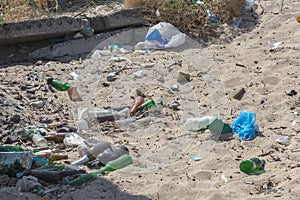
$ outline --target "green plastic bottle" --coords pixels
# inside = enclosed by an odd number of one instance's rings
[[[265,164],[264,160],[260,160],[259,158],[250,158],[252,159],[242,161],[240,164],[240,170],[245,173],[249,175],[259,175],[265,172],[264,168]]]
[[[50,79],[47,79],[47,83],[50,85],[51,85],[56,89],[62,91],[67,91],[70,87],[71,89],[71,85],[69,83],[63,82],[52,78],[48,78]]]
[[[107,172],[111,172],[125,167],[131,164],[132,164],[132,157],[127,154],[125,154],[120,157],[114,160],[107,163],[104,167],[99,170],[85,174],[80,176],[74,180],[69,182],[69,185],[73,186],[84,183],[91,180],[96,178],[98,174],[104,175]]]
[[[23,152],[24,150],[24,149],[18,146],[0,146],[0,152]]]

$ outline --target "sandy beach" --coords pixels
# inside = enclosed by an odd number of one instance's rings
[[[117,55],[125,59],[111,59],[117,56],[110,54],[94,58],[80,59],[65,63],[58,61],[44,61],[40,64],[28,63],[17,64],[0,70],[1,93],[6,94],[7,101],[20,105],[23,109],[21,118],[24,123],[42,123],[50,119],[49,128],[64,122],[74,125],[74,121],[78,107],[99,108],[110,106],[115,107],[132,104],[134,98],[137,94],[137,90],[155,101],[162,100],[165,104],[158,113],[152,113],[151,123],[145,126],[140,125],[117,128],[112,128],[111,124],[97,124],[87,131],[79,131],[82,137],[92,143],[106,140],[116,145],[123,144],[127,146],[133,159],[133,164],[123,169],[116,171],[74,188],[62,184],[55,195],[51,199],[145,199],[161,200],[198,199],[204,200],[259,199],[300,199],[299,173],[300,131],[300,81],[299,76],[300,24],[295,20],[300,14],[300,2],[295,0],[286,0],[281,13],[281,1],[262,1],[257,2],[259,18],[255,22],[249,21],[249,29],[235,37],[229,43],[225,33],[218,44],[204,46],[189,38],[183,46],[175,49],[146,52],[134,52]],[[190,132],[184,125],[187,118],[213,115],[222,118],[230,125],[244,110],[256,113],[256,122],[259,127],[259,133],[252,141],[241,141],[236,134],[225,140],[214,140],[210,138],[211,134],[207,131]],[[19,84],[32,81],[26,78],[33,72],[37,72],[40,79],[34,83],[41,84],[49,77],[56,77],[78,87],[84,102],[71,102],[66,93],[55,93],[49,92],[39,93],[38,99],[28,99],[27,93],[19,88]],[[258,175],[248,175],[240,171],[239,165],[242,161],[256,156],[265,161],[265,173]],[[0,199],[42,199],[36,195],[31,193],[20,193],[13,187],[3,187],[0,195]],[[178,84],[178,72],[189,73],[192,79],[186,83]],[[46,107],[41,109],[32,108],[29,103],[41,99],[46,101]],[[79,158],[76,147],[67,152],[71,162]],[[243,87],[246,92],[240,101],[232,97]],[[107,74],[118,71],[115,81],[107,81]],[[281,136],[289,136],[287,143],[279,143],[275,140]],[[76,81],[69,74],[76,71],[80,79]],[[19,113],[17,109],[2,107],[11,113]],[[179,110],[171,109],[175,101],[179,103]],[[191,159],[192,155],[203,157],[198,161]],[[179,87],[178,91],[169,89],[177,83]],[[273,43],[281,42],[279,47],[273,48]],[[295,95],[288,95],[293,90],[299,93]],[[18,100],[17,93],[26,98]],[[10,115],[3,111],[2,117]],[[2,126],[3,132],[8,127]]]

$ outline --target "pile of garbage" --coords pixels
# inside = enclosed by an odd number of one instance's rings
[[[98,175],[102,175],[127,167],[135,162],[128,147],[123,144],[116,145],[104,140],[95,143],[91,143],[80,136],[83,131],[87,131],[100,124],[103,129],[108,130],[115,127],[122,129],[129,127],[142,128],[152,123],[154,118],[160,121],[167,117],[165,109],[177,114],[171,115],[177,126],[184,126],[187,131],[198,132],[209,130],[218,139],[227,139],[237,133],[241,140],[253,140],[259,131],[258,125],[256,125],[256,114],[252,112],[241,112],[240,116],[230,125],[219,116],[200,116],[187,118],[184,124],[180,124],[178,114],[181,110],[180,98],[171,99],[186,88],[193,89],[185,91],[185,95],[194,89],[192,76],[182,65],[182,61],[177,61],[164,68],[167,74],[176,74],[177,78],[171,77],[176,84],[172,84],[162,76],[154,74],[157,82],[169,84],[168,88],[155,85],[155,87],[168,92],[167,99],[168,103],[161,99],[155,100],[138,89],[130,105],[121,104],[116,107],[107,107],[99,109],[91,109],[87,107],[78,107],[75,124],[62,123],[54,128],[47,126],[51,122],[42,120],[45,124],[20,127],[14,126],[22,120],[20,116],[15,115],[1,121],[7,125],[1,130],[3,145],[0,146],[0,168],[1,180],[17,179],[16,185],[20,191],[36,193],[43,196],[48,192],[44,187],[53,184],[61,184],[71,186],[76,186],[95,179]],[[52,91],[56,96],[56,100],[63,94],[67,94],[70,101],[75,105],[79,105],[83,102],[85,97],[80,89],[67,82],[53,77],[44,77],[41,81],[38,72],[29,73],[30,77],[27,81],[31,81],[35,84],[15,83],[6,83],[10,85],[18,84],[19,89],[26,91],[27,98],[19,94],[6,104],[20,110],[15,100],[31,99],[26,103],[36,112],[52,102],[50,98],[45,98],[49,94],[39,95],[44,97],[36,97],[40,90],[44,92]],[[91,59],[103,58],[104,53],[120,51],[126,52],[140,49],[162,49],[180,46],[185,40],[185,35],[170,24],[162,23],[150,29],[144,41],[131,48],[117,44],[109,46],[108,50],[94,51]],[[143,76],[154,82],[154,78],[142,71],[138,71],[133,67],[132,61],[123,57],[117,56],[110,58],[109,62],[124,62],[131,66],[123,69],[121,65],[115,65],[107,66],[114,71],[105,71],[101,76],[105,76],[107,82],[101,83],[104,88],[109,87],[111,83],[115,82],[122,70],[135,70],[130,76],[143,83]],[[264,172],[264,162],[256,158],[241,162],[240,170],[249,174],[260,174]],[[80,158],[71,162],[67,152],[75,149]],[[153,63],[148,64],[144,63],[139,66],[145,69],[150,67],[152,73]],[[73,71],[69,75],[76,79],[81,77]],[[195,160],[201,160],[201,155],[190,157]],[[91,168],[92,172],[87,172],[84,167]],[[4,89],[1,98],[9,91]],[[62,115],[57,121],[63,120],[66,116]],[[53,112],[50,105],[46,111]],[[193,69],[188,69],[194,73],[198,73]],[[163,31],[168,28],[173,31]],[[185,102],[192,102],[189,98]],[[143,50],[143,54],[148,52]],[[61,108],[55,112],[59,112]]]

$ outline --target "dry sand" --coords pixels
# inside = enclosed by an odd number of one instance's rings
[[[164,110],[166,115],[162,118],[156,118],[150,126],[133,128],[131,127],[115,132],[104,131],[100,125],[88,134],[81,134],[85,137],[91,136],[95,140],[106,140],[116,143],[123,143],[128,146],[134,161],[133,165],[125,169],[111,173],[104,178],[100,178],[74,190],[66,187],[65,192],[54,198],[75,199],[223,199],[300,199],[299,174],[299,134],[300,129],[299,112],[299,94],[291,97],[286,94],[293,90],[300,92],[299,73],[300,24],[296,22],[296,17],[300,15],[299,9],[300,5],[299,1],[285,1],[282,13],[280,11],[281,1],[259,1],[265,10],[252,30],[237,37],[230,44],[215,44],[205,48],[194,49],[182,47],[180,51],[158,51],[142,54],[136,53],[121,55],[131,60],[133,64],[110,62],[108,57],[73,62],[66,64],[52,62],[41,66],[26,66],[27,71],[34,69],[49,76],[66,77],[73,70],[87,77],[92,84],[88,90],[95,89],[87,98],[95,98],[94,103],[99,107],[111,105],[130,104],[137,88],[155,100],[162,99],[165,104]],[[216,142],[208,139],[209,132],[188,132],[183,125],[184,119],[194,116],[213,115],[222,116],[230,125],[242,110],[252,111],[256,113],[261,134],[251,141],[240,141],[237,134],[230,140]],[[258,176],[249,176],[239,171],[239,162],[252,157],[258,157],[266,161],[265,173]],[[179,86],[179,92],[170,92],[169,87],[176,83],[177,76],[180,71],[190,73],[192,78],[191,82]],[[118,79],[107,87],[103,86],[106,74],[121,66],[127,68],[118,75]],[[139,79],[134,77],[134,72],[141,70],[144,63],[154,63],[154,67],[142,69],[147,76]],[[58,100],[64,105],[69,104],[70,111],[78,106],[68,103],[66,95],[61,95]],[[176,99],[181,105],[181,110],[173,111],[167,107]],[[245,88],[246,93],[240,101],[232,98],[241,88]],[[289,136],[289,142],[281,145],[275,141],[281,135]],[[283,42],[282,47],[270,52],[272,42]],[[203,160],[195,161],[189,158],[192,154],[203,156]],[[4,195],[11,195],[15,200],[12,187],[8,193],[3,192],[0,199],[4,199]],[[11,73],[21,66],[14,66],[4,70]],[[25,73],[20,71],[18,75],[20,81]],[[183,61],[181,66],[176,64],[170,67],[176,61]],[[78,156],[74,150],[72,160]],[[95,80],[95,72],[101,74]],[[48,69],[56,69],[56,71],[45,71]],[[3,80],[5,75],[3,68],[2,73]],[[32,195],[29,199],[36,199]],[[68,116],[70,122],[72,117]]]

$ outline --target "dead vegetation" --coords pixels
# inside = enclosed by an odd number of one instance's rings
[[[198,39],[205,40],[209,37],[217,37],[217,32],[216,27],[226,23],[228,24],[232,23],[233,17],[240,17],[242,8],[246,4],[245,0],[205,0],[203,5],[197,5],[195,0],[148,0],[146,5],[143,8],[146,18],[150,25],[152,25],[162,21],[171,23],[181,30],[183,32],[193,37]]]

